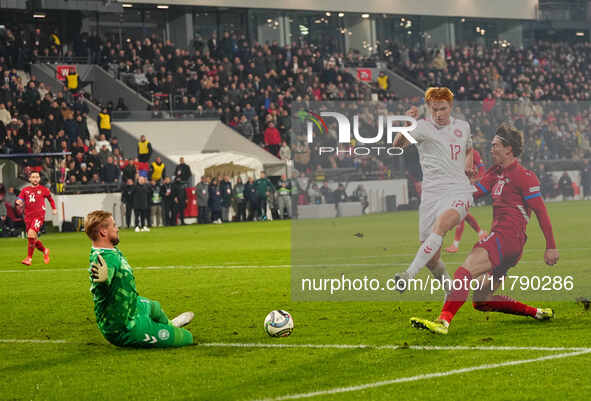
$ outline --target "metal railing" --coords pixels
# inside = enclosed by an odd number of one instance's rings
[[[152,111],[115,111],[111,113],[111,121],[141,121],[164,120],[219,120],[219,116],[217,113],[199,112],[195,110],[177,110],[173,111],[165,110],[156,110]]]
[[[61,55],[59,56],[39,56],[33,57],[32,63],[41,64],[45,63],[50,64],[55,64],[59,63],[68,64],[90,64],[90,57],[82,57]]]

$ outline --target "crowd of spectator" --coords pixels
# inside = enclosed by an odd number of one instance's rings
[[[484,101],[489,95],[504,100],[517,100],[523,97],[542,101],[546,100],[570,102],[590,100],[591,71],[588,67],[591,56],[591,42],[575,43],[536,41],[523,48],[512,46],[484,46],[475,44],[453,48],[425,49],[414,49],[401,46],[392,46],[386,51],[391,65],[394,69],[404,72],[405,76],[423,87],[436,83],[450,87],[458,100],[471,100]]]
[[[309,105],[315,101],[368,101],[377,95],[384,110],[403,114],[412,104],[420,104],[420,98],[396,100],[386,76],[380,74],[375,88],[356,80],[344,67],[370,65],[373,61],[352,52],[345,54],[322,52],[312,45],[300,42],[287,45],[250,43],[243,34],[225,32],[219,40],[215,35],[190,50],[176,48],[172,41],[163,41],[155,35],[121,44],[83,33],[71,46],[63,47],[54,32],[15,33],[9,30],[0,39],[0,66],[3,80],[0,95],[0,118],[6,129],[0,128],[0,152],[25,153],[40,150],[73,151],[73,155],[61,163],[53,180],[59,184],[126,182],[121,173],[130,165],[149,182],[153,167],[143,153],[146,149],[138,149],[137,158],[125,158],[110,130],[111,111],[128,109],[120,100],[116,107],[110,102],[99,114],[98,128],[101,136],[90,139],[85,121],[88,110],[82,100],[68,102],[64,94],[53,95],[33,77],[25,84],[13,67],[47,54],[85,57],[124,79],[154,103],[150,108],[154,116],[170,108],[204,116],[216,116],[239,133],[284,160],[292,160],[298,170],[321,182],[328,169],[354,169],[358,179],[387,179],[402,168],[400,158],[360,157],[348,154],[346,144],[332,157],[318,157],[318,147],[325,143],[323,139],[311,146],[293,132],[304,133],[292,113],[293,104]],[[456,95],[454,115],[471,123],[475,144],[487,162],[489,143],[498,124],[509,119],[527,134],[523,161],[590,158],[591,154],[591,113],[584,102],[589,98],[591,44],[535,42],[525,48],[474,45],[434,49],[410,48],[387,41],[380,49],[380,57],[394,69],[422,87],[448,85]],[[362,106],[360,120],[364,130],[375,132],[376,108]],[[51,159],[35,161],[33,167],[47,173],[51,168]],[[412,150],[406,158],[407,166],[418,164]],[[312,186],[304,191],[314,191]]]
[[[106,51],[119,54],[118,63],[110,64],[110,68],[135,74],[139,89],[150,95],[162,93],[178,98],[177,106],[183,110],[197,110],[197,114],[214,114],[243,135],[283,158],[306,158],[307,151],[292,141],[291,103],[325,100],[371,100],[372,88],[358,82],[341,67],[348,65],[363,65],[363,58],[352,52],[348,54],[322,54],[311,45],[295,44],[287,46],[250,44],[242,37],[226,33],[218,44],[213,37],[208,44],[191,52],[175,48],[172,43],[159,41],[154,37],[128,44],[126,48]],[[455,92],[458,103],[465,101],[477,103],[459,109],[457,113],[470,121],[487,155],[488,143],[499,121],[509,119],[526,133],[527,158],[534,160],[579,159],[589,156],[591,139],[590,112],[580,102],[589,99],[589,71],[586,67],[591,56],[591,45],[538,42],[527,48],[467,46],[455,49],[421,50],[390,45],[384,48],[391,61],[397,60],[395,67],[423,87],[438,85],[448,86]],[[377,93],[381,100],[392,101],[395,97],[385,76],[380,74],[377,83]],[[373,171],[388,171],[376,159],[357,161],[361,165],[378,168]],[[410,104],[411,99],[403,99],[399,104]],[[107,41],[105,49],[113,47]],[[157,100],[155,108],[162,107]]]
[[[482,134],[482,139],[490,139],[499,120],[509,120],[525,132],[526,144],[525,156],[532,160],[577,159],[589,158],[591,154],[591,114],[589,106],[591,79],[591,71],[588,67],[591,56],[591,43],[559,43],[536,41],[526,47],[469,45],[455,48],[424,49],[410,48],[390,43],[384,51],[384,57],[391,67],[422,87],[437,86],[447,86],[454,92],[456,100],[461,104],[474,103],[458,113],[468,118],[476,135]]]
[[[155,103],[149,108],[156,114],[171,107],[169,103],[172,99],[174,111],[192,111],[195,116],[215,116],[250,140],[263,146],[278,157],[283,141],[289,146],[291,122],[291,105],[294,101],[313,100],[351,100],[370,99],[372,89],[343,70],[343,55],[322,54],[314,46],[301,43],[281,47],[275,42],[271,44],[249,44],[244,35],[232,35],[226,32],[221,40],[212,37],[206,46],[191,51],[175,48],[171,41],[161,41],[155,35],[142,41],[128,42],[124,47],[107,41],[100,45],[100,64],[118,76],[133,77],[131,83],[141,93]]]

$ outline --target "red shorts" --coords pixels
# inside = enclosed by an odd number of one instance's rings
[[[25,216],[25,219],[24,219],[27,233],[30,229],[36,231],[34,232],[39,233],[44,223],[44,216]]]
[[[508,269],[516,265],[520,260],[526,241],[526,236],[522,238],[513,234],[498,232],[493,231],[485,238],[475,244],[474,248],[480,247],[486,250],[493,267],[493,274],[497,276],[501,276],[505,275]]]

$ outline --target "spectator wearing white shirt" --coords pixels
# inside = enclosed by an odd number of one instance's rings
[[[97,141],[96,142],[96,148],[98,149],[102,149],[104,145],[111,153],[112,149],[110,142],[106,139],[106,138],[104,134],[100,134],[99,136],[99,140]]]
[[[4,103],[0,103],[0,121],[3,122],[4,125],[7,126],[10,124],[11,120],[11,115],[9,111],[6,108]]]

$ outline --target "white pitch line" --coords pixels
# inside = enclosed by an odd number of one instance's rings
[[[265,348],[298,349],[304,348],[311,349],[351,349],[374,350],[404,350],[408,349],[420,351],[428,351],[432,350],[445,351],[457,351],[461,350],[474,351],[538,351],[557,352],[561,351],[578,352],[591,352],[591,348],[581,347],[548,347],[526,346],[443,346],[415,345],[405,346],[390,344],[381,345],[363,344],[283,344],[261,343],[199,343],[194,345],[198,347],[215,348]],[[0,339],[0,343],[34,343],[65,344],[73,344],[76,343],[65,340],[20,339]]]
[[[216,269],[224,270],[225,269],[271,269],[294,268],[337,267],[407,267],[409,263],[392,263],[387,262],[383,263],[358,263],[354,264],[340,263],[333,263],[297,264],[293,265],[289,264],[267,265],[188,265],[154,266],[144,266],[134,267],[133,270],[159,271],[160,270],[193,270]],[[0,274],[5,273],[49,272],[75,272],[88,271],[84,268],[50,269],[35,269],[21,268],[23,269],[0,270]],[[586,260],[583,259],[574,259],[570,260],[562,260],[560,264],[579,263]],[[543,264],[543,260],[537,261],[520,261],[519,264]],[[447,261],[448,264],[456,263],[461,265],[462,261]]]
[[[330,260],[336,260],[343,259],[347,260],[354,259],[366,259],[385,258],[408,257],[412,257],[416,256],[416,253],[409,254],[397,253],[386,253],[379,255],[355,255],[339,257],[331,257]],[[465,249],[454,254],[454,256],[461,256],[466,255],[466,256],[470,253],[472,244],[465,247]],[[530,253],[543,252],[547,249],[537,248],[526,248],[522,253]],[[584,247],[580,248],[560,248],[559,251],[589,250],[591,250],[591,247]],[[445,252],[441,256],[452,256]]]
[[[172,265],[174,266],[157,266],[133,267],[133,270],[172,270],[177,269],[181,270],[183,269],[188,270],[211,269],[255,269],[278,268],[288,268],[292,265],[203,265],[185,266],[177,265],[179,266]],[[39,272],[77,272],[88,271],[88,268],[78,268],[56,269],[32,269],[24,268],[17,270],[0,270],[0,273],[16,273]]]
[[[510,366],[514,366],[524,364],[571,357],[591,353],[591,350],[572,352],[557,354],[536,358],[521,360],[511,361],[493,364],[487,364],[442,372],[433,373],[376,382],[353,386],[336,388],[312,392],[295,394],[290,394],[273,398],[266,398],[260,401],[280,401],[287,400],[308,398],[326,395],[358,391],[396,384],[449,376],[459,374]]]
[[[65,340],[51,340],[29,339],[0,339],[0,343],[24,343],[45,344],[45,343],[52,344],[64,344],[69,342]]]
[[[448,351],[467,350],[490,351],[547,351],[551,352],[566,351],[574,352],[577,351],[587,351],[591,352],[591,348],[581,347],[547,347],[525,346],[446,346],[398,345],[388,344],[382,345],[360,344],[282,344],[260,343],[202,343],[197,345],[203,347],[222,347],[245,348],[301,348],[324,349],[358,349],[381,350],[403,350],[407,349],[418,350],[437,350]]]

